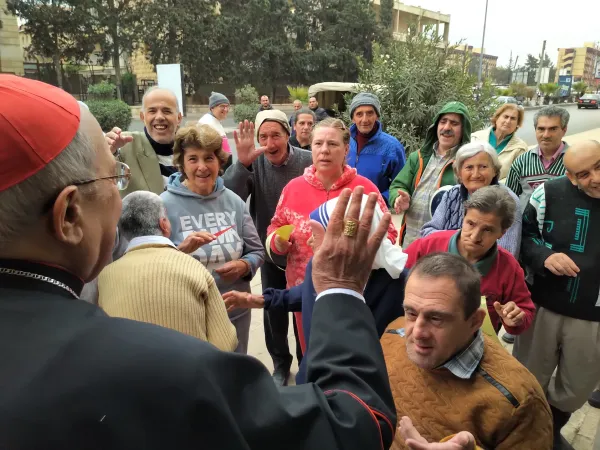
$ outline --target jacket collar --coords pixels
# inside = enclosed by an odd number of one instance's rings
[[[369,138],[369,141],[376,139],[379,135],[383,132],[382,129],[380,121],[376,121],[374,126],[378,128],[376,129],[375,133]],[[355,123],[350,126],[350,134],[353,139],[356,139],[356,137],[358,133],[358,129]]]

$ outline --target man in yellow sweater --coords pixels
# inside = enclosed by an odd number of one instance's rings
[[[99,305],[108,315],[157,324],[198,338],[211,343],[221,350],[232,351],[237,347],[236,331],[229,319],[221,296],[212,276],[199,261],[177,249],[169,238],[171,227],[162,201],[158,195],[147,191],[135,191],[124,198],[120,223],[122,232],[129,243],[125,255],[105,268],[99,276]]]
[[[381,340],[398,417],[402,419],[392,449],[421,448],[416,442],[439,441],[463,430],[471,432],[479,447],[486,449],[525,449],[548,450],[552,448],[552,416],[543,391],[534,376],[503,348],[479,331],[486,314],[480,307],[480,278],[478,272],[462,257],[448,253],[432,253],[420,259],[413,268],[407,280],[404,303],[405,316],[391,323]]]

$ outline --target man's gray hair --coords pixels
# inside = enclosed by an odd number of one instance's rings
[[[466,259],[459,255],[448,253],[443,253],[435,252],[424,256],[418,260],[409,273],[408,278],[415,275],[427,278],[449,278],[453,280],[459,292],[460,297],[464,303],[464,312],[465,318],[469,317],[481,306],[480,279],[480,274]]]
[[[147,96],[151,93],[159,90],[167,92],[173,96],[175,100],[176,108],[176,113],[180,113],[179,107],[179,103],[176,95],[171,89],[162,87],[156,85],[147,89],[144,94],[142,98],[142,111],[145,111],[145,101]]]
[[[78,130],[73,139],[58,155],[41,170],[18,184],[0,192],[0,251],[5,249],[11,244],[17,244],[21,236],[35,224],[39,223],[43,215],[50,211],[58,194],[66,187],[76,182],[92,179],[96,176],[94,148],[90,140],[82,131]],[[97,183],[90,184],[78,187],[86,194],[95,192]]]
[[[296,121],[297,123],[297,118],[301,115],[310,115],[313,119],[313,120],[316,124],[317,119],[316,114],[311,110],[309,108],[303,107],[295,113]]]
[[[120,221],[120,227],[125,238],[130,241],[134,238],[145,236],[163,236],[163,232],[160,227],[159,223],[161,218],[167,218],[167,214],[166,209],[162,200],[157,194],[147,191],[136,191],[127,195],[122,202],[122,211]]]
[[[465,216],[468,210],[473,209],[485,214],[492,213],[501,219],[501,227],[504,231],[511,227],[514,221],[517,210],[517,203],[513,197],[508,193],[508,188],[498,185],[493,185],[480,188],[471,195],[463,204]]]
[[[489,143],[482,141],[473,141],[475,142],[468,143],[464,145],[457,151],[453,165],[453,169],[456,177],[458,178],[463,165],[466,160],[482,152],[487,153],[494,169],[497,177],[499,176],[502,166],[500,162],[496,151]]]
[[[569,112],[565,108],[558,106],[554,105],[550,105],[542,108],[537,111],[534,116],[534,128],[537,128],[538,120],[541,117],[560,117],[561,125],[562,130],[567,127],[569,122],[570,116]]]

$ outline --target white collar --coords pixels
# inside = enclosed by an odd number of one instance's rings
[[[173,242],[169,239],[165,237],[161,236],[139,236],[141,237],[136,237],[131,240],[128,245],[126,252],[131,250],[142,245],[154,244],[167,245],[172,246],[170,247],[176,248]]]

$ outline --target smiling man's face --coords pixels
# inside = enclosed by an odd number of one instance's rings
[[[173,143],[176,132],[182,120],[182,116],[178,109],[177,100],[173,94],[167,90],[157,89],[147,94],[144,100],[143,110],[140,113],[140,118],[143,122],[151,138],[161,144],[168,144]]]

